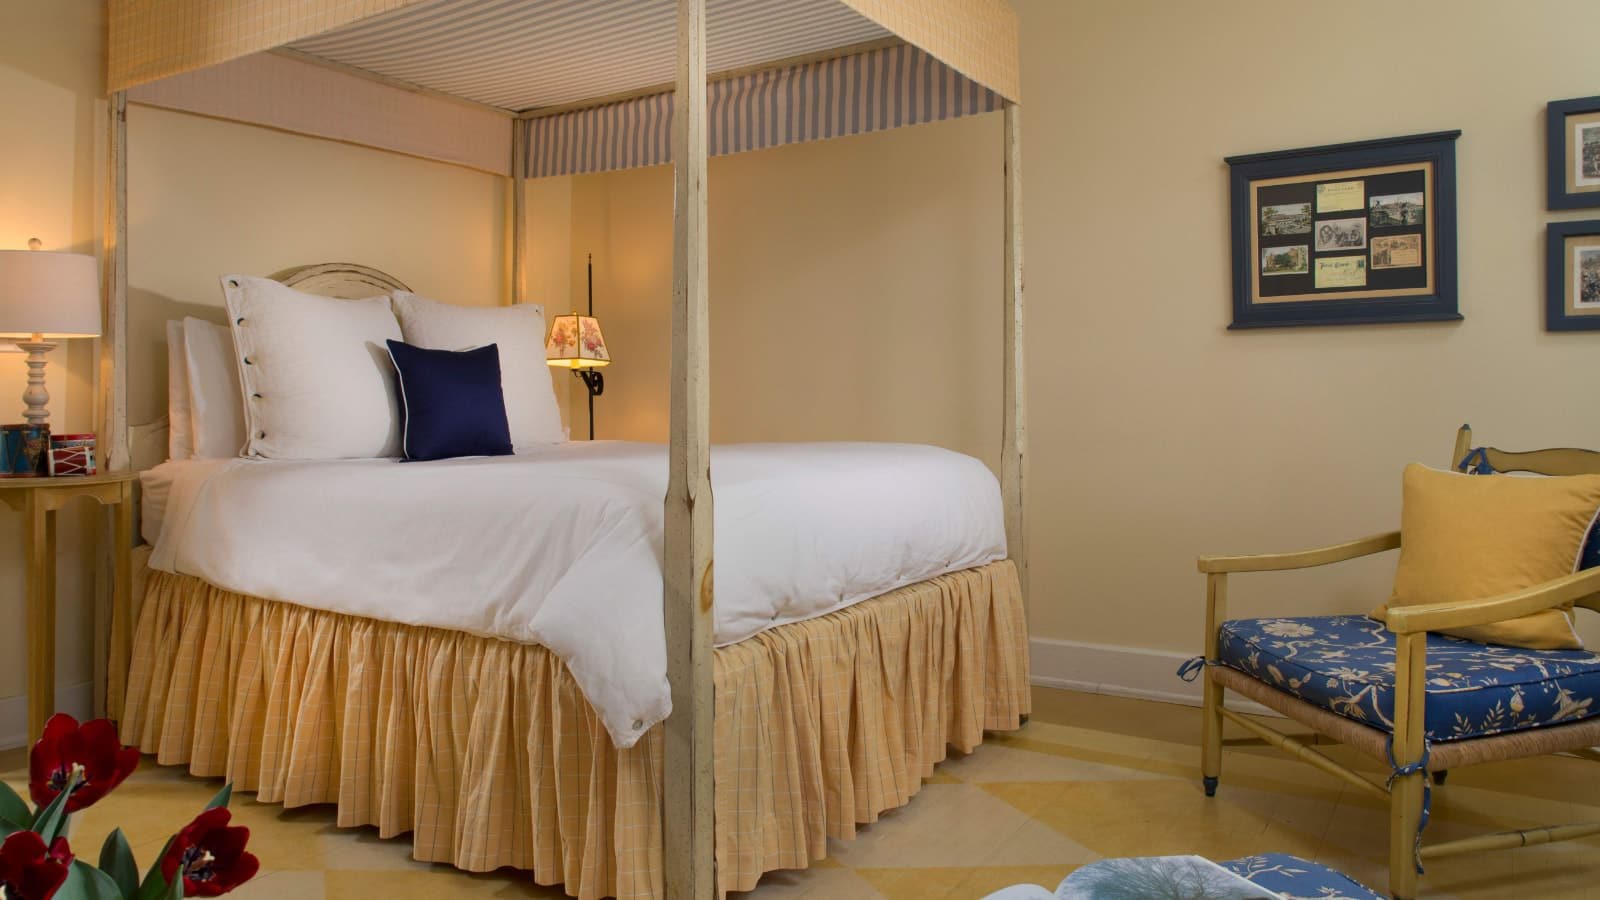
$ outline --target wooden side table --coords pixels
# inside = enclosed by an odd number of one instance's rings
[[[137,475],[123,472],[98,475],[0,479],[0,497],[8,506],[25,514],[26,598],[28,673],[28,731],[30,744],[39,738],[45,723],[55,710],[56,512],[76,497],[93,498],[112,513],[113,572],[108,663],[104,698],[111,717],[120,717],[131,646],[133,503],[133,484]],[[95,602],[94,626],[97,634],[105,627],[101,603]]]

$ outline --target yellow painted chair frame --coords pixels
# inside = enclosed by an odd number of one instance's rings
[[[1576,839],[1600,833],[1600,822],[1545,826],[1418,846],[1426,779],[1430,770],[1441,784],[1444,773],[1464,765],[1561,753],[1600,761],[1600,718],[1523,732],[1447,742],[1426,749],[1424,734],[1426,632],[1502,621],[1570,603],[1600,612],[1600,568],[1590,569],[1497,597],[1390,609],[1387,628],[1396,635],[1395,688],[1391,761],[1391,735],[1310,704],[1218,662],[1220,628],[1225,619],[1229,574],[1313,568],[1400,548],[1401,533],[1394,531],[1332,546],[1292,553],[1200,557],[1197,568],[1206,575],[1206,617],[1202,741],[1202,770],[1207,796],[1214,794],[1220,776],[1224,720],[1232,722],[1263,741],[1388,803],[1390,808],[1389,889],[1393,897],[1409,900],[1417,894],[1418,860]],[[1303,742],[1224,707],[1224,691],[1234,691],[1324,735],[1375,758],[1397,773],[1385,785],[1337,762]],[[1568,448],[1514,452],[1485,447],[1482,458],[1497,472],[1523,471],[1547,475],[1600,474],[1600,452]],[[1463,426],[1457,433],[1452,465],[1463,470],[1472,447],[1470,426]]]

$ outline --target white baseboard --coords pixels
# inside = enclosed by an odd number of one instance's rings
[[[27,745],[27,696],[0,698],[0,750],[19,748]],[[93,702],[93,682],[83,682],[78,684],[57,686],[55,710],[68,713],[81,721],[92,718]]]
[[[1031,638],[1030,643],[1032,683],[1043,687],[1156,701],[1199,707],[1202,701],[1201,681],[1185,682],[1176,675],[1177,668],[1193,655],[1133,647],[1097,644],[1044,638]],[[1280,715],[1259,704],[1236,696],[1228,696],[1227,707],[1244,713],[1275,716]]]

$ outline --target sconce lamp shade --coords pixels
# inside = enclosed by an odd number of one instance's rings
[[[0,338],[27,338],[36,334],[48,339],[95,337],[101,333],[99,266],[95,257],[82,254],[28,250],[0,250]]]
[[[611,360],[597,319],[591,316],[569,314],[554,317],[546,349],[548,366],[574,369],[595,368],[608,365]]]

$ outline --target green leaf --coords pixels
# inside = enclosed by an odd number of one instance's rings
[[[161,852],[156,856],[154,861],[135,895],[136,900],[160,900],[168,895],[170,887],[161,871],[161,865],[171,847],[175,836],[165,843]],[[181,878],[179,878],[179,891],[181,892]]]
[[[0,821],[16,826],[15,831],[30,828],[34,821],[34,816],[27,804],[17,792],[4,782],[0,780]]]
[[[100,851],[99,868],[114,881],[119,891],[118,897],[130,898],[136,895],[139,889],[139,878],[136,863],[126,838],[119,828],[114,830],[107,837]]]
[[[44,809],[39,811],[32,829],[39,834],[48,847],[65,829],[68,818],[65,807],[70,796],[81,783],[81,775],[73,774],[69,779],[66,789],[62,790]]]
[[[0,841],[2,841],[7,837],[16,832],[26,830],[4,820],[0,820]]]
[[[184,895],[183,890],[184,881],[181,875],[171,883],[163,900],[183,900]]]
[[[59,900],[123,900],[123,895],[110,876],[80,860],[75,860],[70,867],[67,879],[54,896]]]
[[[229,782],[220,790],[206,806],[205,810],[227,807],[231,799],[232,783]]]

